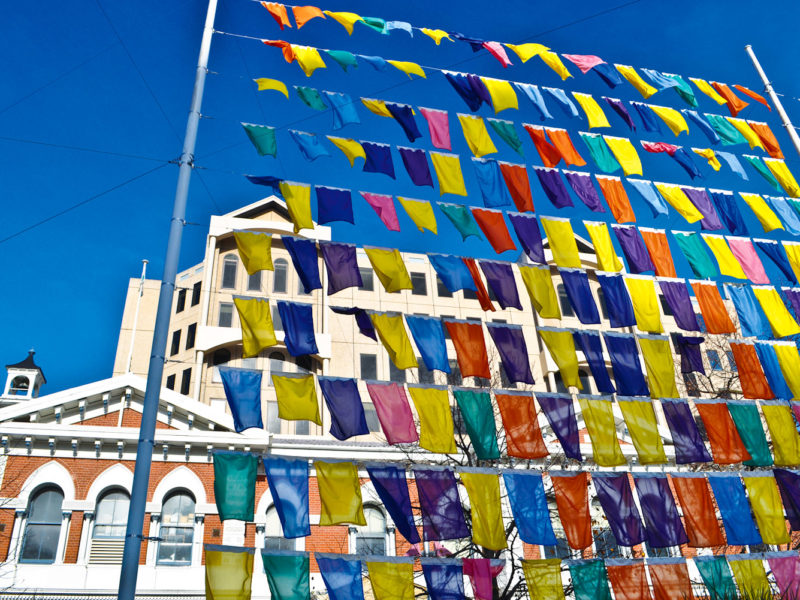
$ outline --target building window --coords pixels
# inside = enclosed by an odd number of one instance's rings
[[[730,369],[733,372],[738,372],[738,370],[734,357],[733,352],[727,349],[726,354]]]
[[[28,392],[30,384],[30,380],[24,376],[16,376],[11,382],[9,389],[9,395],[26,395]]]
[[[295,550],[295,539],[288,539],[284,537],[281,523],[275,506],[270,506],[266,512],[266,517],[264,533],[264,550],[271,551],[291,551]]]
[[[700,390],[696,375],[693,371],[688,373],[683,373],[684,384],[686,388],[686,392],[689,397],[700,397]]]
[[[286,293],[287,287],[288,264],[286,260],[281,258],[274,261],[273,284],[273,293]]]
[[[220,303],[219,307],[218,324],[219,327],[232,327],[233,319],[233,303]]]
[[[188,395],[190,387],[190,384],[192,368],[191,367],[184,370],[182,374],[180,393],[184,395]]]
[[[377,379],[377,359],[375,354],[360,354],[360,378],[364,380],[373,380]]]
[[[283,331],[283,327],[282,320],[277,304],[273,304],[270,309],[273,328],[276,331]]]
[[[553,546],[544,546],[544,552],[545,558],[552,558],[569,559],[572,555],[570,547],[562,531],[560,536],[557,532],[556,537],[557,545]]]
[[[225,257],[223,261],[222,288],[227,289],[236,289],[236,283],[238,264],[238,260],[236,256],[232,254],[230,254]]]
[[[412,285],[412,295],[420,295],[424,296],[427,295],[427,284],[426,277],[424,273],[410,273],[410,277]]]
[[[666,316],[673,316],[673,312],[666,298],[663,294],[659,294],[659,298],[663,314]]]
[[[112,539],[123,539],[125,535],[130,498],[127,492],[120,490],[116,490],[107,493],[102,496],[97,504],[95,522],[93,533],[93,538]]]
[[[220,365],[226,365],[231,359],[231,354],[229,350],[225,348],[220,348],[213,353],[212,360],[212,364],[214,367],[212,373],[212,383],[220,383],[222,380],[219,371],[216,367]]]
[[[557,289],[562,316],[563,317],[574,317],[575,315],[573,308],[569,299],[566,292],[565,286],[562,284],[558,284]]]
[[[242,358],[241,364],[241,368],[245,369],[256,370],[258,369],[258,357],[250,357],[248,358]]]
[[[597,291],[598,303],[600,310],[600,312],[602,319],[607,320],[608,318],[608,313],[606,301],[604,293],[602,288],[598,288]]]
[[[181,331],[176,329],[173,333],[170,350],[170,355],[173,356],[179,352],[180,348]]]
[[[364,506],[364,514],[367,525],[355,527],[355,553],[358,555],[386,555],[386,518],[383,512],[378,508],[374,506]]]
[[[303,355],[296,358],[296,363],[298,372],[305,374],[313,373],[318,366],[318,362],[314,359],[313,359],[308,355]]]
[[[201,295],[201,281],[197,281],[193,286],[192,290],[191,305],[194,306],[199,304]]]
[[[458,363],[456,359],[449,359],[448,361],[450,368],[450,373],[447,374],[447,385],[458,386],[462,385],[463,379],[459,367]]]
[[[448,329],[445,323],[446,320],[451,319],[455,319],[455,315],[441,315],[442,326],[445,339],[451,339],[451,337]]]
[[[189,350],[190,349],[194,348],[196,334],[197,324],[193,323],[188,326],[187,331],[186,344],[185,349]]]
[[[274,375],[282,376],[291,374],[284,356],[281,352],[271,352],[268,357],[269,371],[269,385],[271,385],[271,377]]]
[[[717,350],[707,350],[706,353],[709,363],[709,365],[712,371],[722,371],[723,367],[721,359]]]
[[[464,289],[463,292],[463,296],[465,300],[477,300],[478,298],[477,292],[476,290],[468,289]]]
[[[281,422],[278,413],[279,413],[277,401],[267,401],[266,420],[266,429],[268,433],[277,434],[281,434]]]
[[[178,291],[175,313],[179,313],[183,311],[185,307],[186,297],[186,290],[187,289],[183,288]]]
[[[175,388],[176,378],[176,374],[172,374],[168,376],[167,375],[165,387],[167,387],[167,389],[174,390]]]
[[[310,426],[309,421],[305,420],[295,421],[295,435],[310,435]]]
[[[158,546],[157,557],[157,564],[180,565],[186,565],[191,564],[194,527],[195,499],[186,492],[178,492],[169,496],[163,504],[161,516],[161,525],[159,535],[161,539]]]
[[[63,496],[61,490],[55,487],[45,487],[36,492],[31,498],[28,508],[24,537],[19,562],[36,563],[53,563],[56,558],[61,529]]]
[[[400,383],[406,383],[406,371],[403,369],[398,369],[390,359],[389,364],[389,377],[390,381]]]
[[[262,281],[262,271],[256,271],[256,272],[248,276],[248,285],[247,287],[248,291],[261,291]]]
[[[359,270],[362,281],[362,285],[358,288],[363,291],[374,291],[374,284],[373,273],[370,268],[363,267],[359,267]]]
[[[433,384],[435,383],[433,371],[429,370],[425,364],[422,358],[417,357],[418,369],[418,382],[422,384]]]
[[[311,292],[306,292],[305,286],[304,286],[302,281],[298,276],[297,294],[300,295],[311,295]]]
[[[370,433],[377,433],[381,432],[381,428],[380,424],[375,407],[372,403],[362,403],[363,408],[365,415],[365,419]]]
[[[437,296],[445,298],[453,298],[453,293],[448,289],[437,275],[436,282],[437,280]]]

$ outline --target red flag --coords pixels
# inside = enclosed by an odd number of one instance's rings
[[[543,458],[549,454],[544,442],[538,422],[533,399],[530,393],[523,394],[513,394],[495,393],[495,398],[497,402],[504,428],[506,432],[507,452],[508,456],[528,459]]]
[[[462,260],[469,270],[477,289],[476,294],[481,307],[485,311],[496,311],[492,304],[487,289],[482,280],[477,266],[473,258],[462,258]]]
[[[718,464],[733,464],[746,461],[752,458],[741,439],[730,414],[727,405],[723,402],[711,402],[707,403],[695,400],[695,404],[705,428],[711,447],[714,462]]]
[[[505,251],[517,249],[509,233],[504,220],[503,212],[495,210],[472,208],[472,214],[480,228],[486,236],[496,253],[500,254]]]
[[[523,212],[534,212],[534,208],[533,204],[529,179],[525,165],[519,165],[502,162],[498,162],[506,185],[518,211]]]
[[[671,479],[683,511],[685,525],[690,547],[711,547],[725,544],[715,512],[714,504],[707,481],[705,477],[673,477]]]
[[[544,127],[527,124],[523,124],[524,128],[529,134],[541,158],[543,165],[549,168],[555,167],[562,159],[562,155],[556,147],[546,139]]]

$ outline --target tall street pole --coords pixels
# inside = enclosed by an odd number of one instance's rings
[[[189,188],[192,169],[210,48],[217,5],[217,0],[209,0],[196,71],[190,111],[188,116],[171,219],[147,378],[126,531],[118,594],[118,600],[134,600],[135,596],[141,548],[143,526],[149,483],[152,458],[155,446],[154,439],[170,318]]]
[[[779,98],[756,56],[751,45],[747,44],[745,49],[749,56],[765,87],[765,89],[777,111],[786,130],[797,152],[800,156],[800,137],[791,122]]]

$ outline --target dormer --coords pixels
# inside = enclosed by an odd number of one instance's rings
[[[47,382],[40,367],[34,363],[34,350],[30,350],[27,357],[19,363],[6,365],[7,373],[7,378],[3,394],[0,398],[0,406],[4,406],[21,401],[37,398],[42,384]]]

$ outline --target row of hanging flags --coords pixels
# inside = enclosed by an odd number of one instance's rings
[[[521,566],[531,600],[565,600],[567,590],[571,590],[577,600],[611,600],[611,591],[619,600],[645,600],[675,598],[694,599],[687,563],[694,563],[711,598],[735,598],[738,590],[742,597],[773,597],[771,586],[764,567],[767,562],[782,597],[794,598],[800,591],[800,559],[796,551],[717,556],[697,556],[692,559],[676,558],[566,560],[557,559],[521,560]],[[460,559],[423,557],[418,559],[422,573],[415,572],[417,559],[402,557],[363,557],[314,552],[313,556],[331,600],[365,600],[363,578],[366,571],[375,600],[413,599],[418,585],[423,578],[430,600],[465,600],[464,575],[469,577],[475,600],[492,600],[493,580],[502,570],[505,561],[479,558]],[[206,545],[206,597],[233,600],[248,600],[250,595],[255,553],[254,549]],[[310,552],[275,552],[261,551],[261,558],[272,598],[276,600],[310,600]],[[567,567],[568,580],[562,572],[562,566]]]

